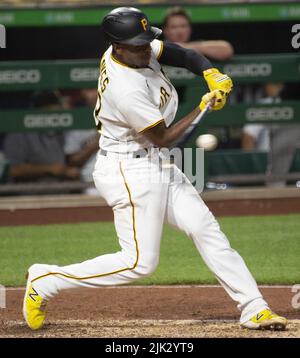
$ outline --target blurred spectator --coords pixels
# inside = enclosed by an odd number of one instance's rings
[[[267,174],[269,177],[266,184],[269,186],[279,186],[281,187],[286,185],[286,180],[282,179],[277,179],[273,176],[283,176],[289,173],[295,154],[297,148],[300,147],[300,125],[272,125],[270,132],[270,144],[271,144],[268,161],[268,165]]]
[[[270,148],[270,134],[271,126],[267,124],[248,124],[243,127],[242,142],[242,149],[247,150],[252,150],[265,151],[269,152]],[[284,88],[284,83],[273,83],[269,82],[271,83],[266,83],[263,87],[263,97],[258,102],[262,104],[266,104],[279,103],[282,101],[280,96]]]
[[[270,129],[268,125],[262,124],[250,124],[244,126],[242,134],[242,149],[245,150],[255,150],[260,151],[269,152],[270,148]]]
[[[10,176],[16,181],[55,181],[66,178],[71,179],[75,179],[79,178],[79,172],[77,168],[72,167],[65,165],[65,157],[63,149],[64,141],[63,133],[58,133],[54,131],[37,133],[15,133],[7,134],[4,140],[4,152],[6,157],[10,163]],[[44,92],[35,96],[33,107],[48,110],[58,110],[62,108],[58,97],[54,92]]]
[[[222,61],[230,59],[233,55],[234,51],[232,45],[228,42],[223,40],[197,41],[190,41],[192,33],[192,29],[191,20],[189,16],[185,10],[180,7],[174,7],[169,10],[165,17],[163,21],[163,33],[166,40],[177,43],[183,47],[192,49],[199,52],[213,60],[218,60]]]
[[[90,130],[70,130],[65,133],[65,142],[64,149],[67,161],[70,166],[77,166],[80,170],[80,177],[83,182],[93,182],[92,174],[94,169],[96,158],[96,154],[99,148],[99,134],[95,128]],[[97,98],[97,89],[83,89],[80,91],[81,99],[76,104],[88,106],[94,109]],[[98,194],[97,189],[90,188],[86,190],[86,194]]]
[[[3,144],[5,136],[5,134],[4,133],[0,133],[0,160],[4,159],[5,157],[3,151]]]
[[[300,144],[300,125],[254,124],[250,124],[243,127],[242,148],[246,150],[262,150],[268,152],[268,163],[267,172],[268,178],[266,184],[269,186],[286,186],[286,180],[276,179],[276,176],[283,176],[289,173],[294,157],[297,146]],[[264,92],[266,97],[263,98],[258,102],[266,104],[276,104],[281,102],[281,96],[282,92],[285,87],[284,83],[268,83],[264,85]]]

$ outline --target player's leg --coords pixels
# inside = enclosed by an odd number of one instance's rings
[[[166,221],[172,225],[184,231],[193,241],[202,258],[232,299],[238,302],[238,308],[242,311],[241,318],[241,322],[245,322],[263,309],[267,307],[267,303],[264,301],[255,281],[241,257],[230,245],[225,235],[221,230],[215,218],[189,181],[183,176],[185,182],[170,185],[169,190],[168,201],[166,213]],[[177,170],[177,176],[181,174]]]
[[[96,287],[100,286],[124,284],[150,274],[154,271],[158,263],[159,258],[160,242],[167,198],[167,185],[159,183],[155,184],[150,182],[148,177],[149,165],[145,159],[143,168],[142,159],[135,159],[122,164],[111,158],[102,157],[96,166],[94,177],[97,188],[113,209],[115,226],[121,250],[115,253],[103,255],[81,263],[61,267],[54,265],[34,265],[30,270],[30,278],[34,287],[44,299],[49,299],[63,289],[82,287]],[[101,232],[99,232],[99,247],[101,247]],[[152,167],[152,174],[156,175]]]

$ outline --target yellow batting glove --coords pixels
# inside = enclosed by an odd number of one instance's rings
[[[204,78],[206,81],[211,92],[218,89],[224,91],[226,95],[228,95],[232,89],[233,85],[231,78],[225,74],[220,73],[218,69],[214,68],[204,70],[203,74]]]
[[[226,103],[226,97],[225,92],[224,92],[220,90],[214,90],[214,91],[207,93],[203,96],[199,105],[200,110],[202,111],[210,101],[211,104],[211,109],[214,110],[219,110],[223,108]]]

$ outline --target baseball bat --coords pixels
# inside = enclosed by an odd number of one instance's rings
[[[183,135],[178,142],[173,145],[173,147],[178,147],[182,149],[184,146],[189,140],[193,135],[197,126],[203,119],[210,110],[211,108],[212,103],[210,101],[194,120],[184,133]]]

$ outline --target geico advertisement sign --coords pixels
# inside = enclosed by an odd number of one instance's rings
[[[95,81],[97,81],[99,76],[99,70],[100,69],[92,67],[94,68],[75,68],[71,69],[70,73],[70,77],[71,81],[76,82]]]
[[[259,108],[248,108],[246,111],[246,119],[249,121],[270,120],[277,120],[275,121],[284,120],[292,120],[294,117],[294,109],[291,107],[261,107]]]
[[[40,82],[41,78],[41,74],[39,70],[35,69],[26,70],[22,69],[18,70],[8,70],[0,71],[0,84],[21,84],[32,83],[36,83]]]
[[[247,64],[229,64],[224,66],[224,72],[230,76],[235,77],[263,77],[270,76],[272,73],[272,65],[269,63],[249,63]]]
[[[74,121],[73,118],[72,114],[68,113],[54,113],[50,114],[31,114],[25,115],[24,120],[24,124],[25,128],[43,128],[48,127],[52,128],[61,127],[68,127],[72,126]]]

